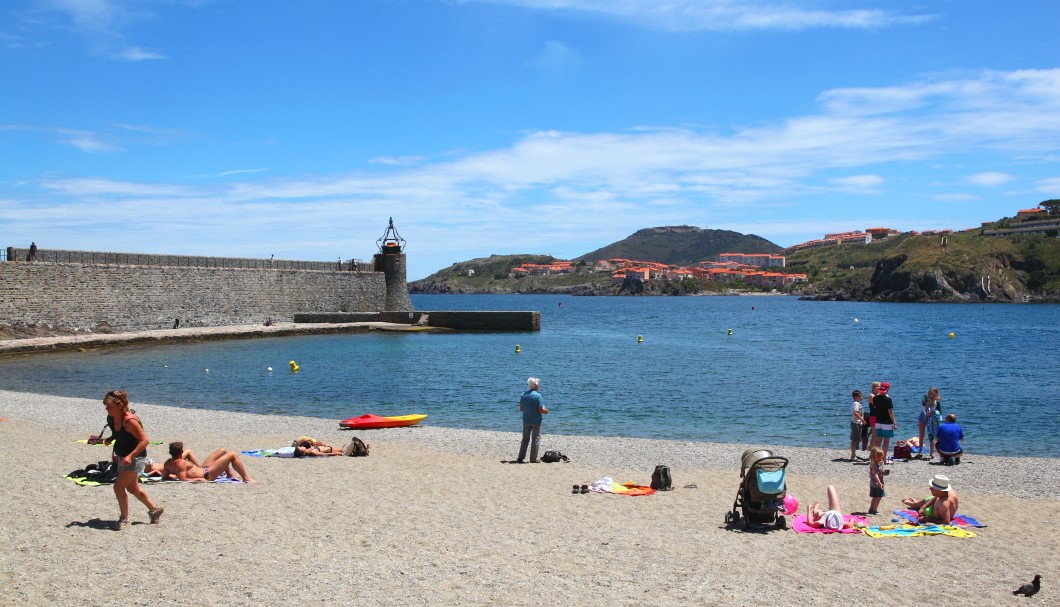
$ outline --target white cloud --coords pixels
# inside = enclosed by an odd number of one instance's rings
[[[873,221],[778,222],[776,210],[798,204],[801,216],[823,216],[835,210],[813,210],[811,200],[839,191],[897,187],[907,177],[904,167],[918,165],[940,176],[937,160],[976,153],[1001,166],[1035,149],[1039,157],[1060,154],[1060,97],[1048,93],[1060,84],[1060,69],[1013,73],[988,72],[931,78],[884,90],[842,89],[826,92],[818,112],[724,132],[686,128],[640,126],[619,132],[531,131],[498,149],[449,155],[442,161],[397,162],[398,157],[375,159],[385,165],[358,172],[295,178],[276,175],[217,180],[192,188],[180,183],[146,183],[98,178],[52,179],[24,189],[0,213],[11,224],[35,222],[28,232],[67,229],[65,237],[53,231],[50,240],[81,238],[81,227],[118,222],[142,238],[148,252],[173,249],[172,242],[191,254],[199,243],[224,242],[233,249],[270,243],[278,257],[284,247],[306,246],[297,255],[330,259],[334,242],[347,242],[345,256],[367,256],[364,243],[375,243],[390,215],[411,244],[410,275],[417,278],[459,259],[506,252],[544,252],[574,256],[622,238],[645,226],[694,223],[786,238],[788,244],[833,231],[865,227]],[[887,101],[885,111],[865,114],[854,99],[900,99],[902,109]],[[65,133],[68,144],[79,136],[87,147],[110,140],[94,133]],[[1060,177],[1038,180],[1037,189],[1049,196],[1060,194]],[[934,200],[956,202],[977,200],[968,194],[942,193]],[[967,227],[940,220],[927,227]],[[862,212],[850,205],[845,214],[862,217]],[[129,132],[154,132],[151,127],[137,126]],[[61,220],[60,228],[43,220],[44,216]],[[185,233],[193,218],[202,225]],[[894,228],[922,229],[894,222]],[[950,210],[972,205],[945,205]]]
[[[537,70],[551,80],[560,80],[577,72],[585,63],[579,52],[558,41],[549,40],[535,57],[529,62],[530,66]]]
[[[1060,177],[1053,178],[1049,178],[1040,180],[1036,183],[1036,190],[1053,197],[1060,197]]]
[[[842,188],[854,190],[873,190],[883,184],[885,180],[880,175],[874,175],[869,174],[865,175],[857,175],[839,178],[833,178],[828,181]]]
[[[916,25],[935,19],[934,14],[902,15],[883,9],[827,10],[799,8],[793,1],[783,4],[768,1],[732,0],[477,0],[481,2],[513,5],[535,10],[565,11],[604,15],[653,28],[674,31],[772,30],[801,30],[826,27],[837,28],[871,29],[899,25]]]
[[[967,178],[969,182],[977,185],[992,186],[1002,185],[1016,179],[1011,175],[999,172],[984,172],[971,175]]]
[[[369,160],[370,163],[377,164],[401,166],[405,166],[418,164],[424,160],[424,157],[420,156],[403,156],[399,157],[391,156],[379,156]]]
[[[114,60],[129,62],[163,59],[165,55],[125,42],[129,32],[137,23],[156,17],[149,9],[150,4],[133,0],[40,0],[31,19],[26,19],[26,25],[33,27],[47,26],[66,31],[83,38],[91,53]]]
[[[218,173],[218,176],[227,176],[243,174],[249,174],[262,172],[270,170],[266,168],[256,168],[254,169],[245,169],[229,170]]]
[[[112,58],[130,62],[135,62],[147,60],[165,59],[164,55],[137,47],[128,47],[110,54]]]
[[[980,197],[972,194],[962,193],[950,193],[946,194],[939,194],[932,197],[935,200],[946,202],[962,202],[979,200]]]

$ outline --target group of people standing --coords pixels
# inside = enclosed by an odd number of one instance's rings
[[[860,390],[853,390],[850,427],[850,461],[861,459],[857,454],[858,447],[866,451],[870,446],[880,448],[885,459],[890,450],[890,442],[899,428],[890,394],[891,385],[887,382],[873,382],[867,408],[862,404],[863,396]],[[933,460],[937,449],[943,465],[958,465],[963,451],[959,442],[964,439],[962,428],[957,423],[957,414],[950,413],[943,418],[941,400],[938,388],[932,386],[922,399],[922,408],[918,415],[918,436],[910,438],[907,442],[915,444],[919,451],[911,458],[923,460],[925,449],[928,454],[927,459]]]

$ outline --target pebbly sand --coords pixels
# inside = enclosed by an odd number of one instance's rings
[[[726,530],[723,520],[739,487],[740,445],[549,435],[547,418],[541,445],[570,455],[570,464],[508,465],[518,446],[518,434],[423,427],[357,432],[372,448],[371,457],[310,459],[244,458],[258,484],[162,484],[146,486],[153,500],[167,508],[160,525],[150,526],[141,504],[131,500],[133,526],[119,533],[108,529],[118,510],[111,487],[79,487],[61,476],[109,455],[109,449],[74,442],[100,430],[106,413],[100,401],[0,391],[0,465],[6,485],[0,497],[0,605],[287,605],[313,603],[340,605],[886,605],[936,602],[951,605],[1057,604],[1059,534],[1049,521],[1060,505],[1060,471],[1055,460],[966,456],[961,467],[945,468],[920,461],[894,463],[880,512],[898,508],[903,496],[924,496],[932,474],[947,472],[960,494],[961,511],[989,525],[967,540],[948,537],[888,538]],[[281,447],[303,432],[340,446],[352,435],[330,420],[200,411],[135,403],[152,441],[181,440],[201,457],[220,445],[237,450]],[[836,450],[771,447],[791,459],[789,489],[804,505],[824,496],[826,484],[837,485],[846,511],[864,511],[868,506],[867,467],[838,460],[847,454],[840,445]],[[606,476],[646,484],[658,462],[672,467],[676,490],[645,497],[571,493],[571,487]],[[1011,590],[1037,573],[1044,577],[1043,590],[1032,599],[1011,596]],[[892,514],[869,517],[872,524],[889,524]],[[164,458],[164,444],[148,448],[153,457]]]

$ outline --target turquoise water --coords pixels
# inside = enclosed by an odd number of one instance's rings
[[[515,431],[520,425],[515,405],[529,375],[539,376],[548,408],[545,432],[844,448],[847,443],[849,394],[856,387],[867,393],[872,380],[890,381],[902,436],[914,436],[921,397],[930,386],[939,386],[945,411],[958,413],[971,452],[1060,457],[1060,306],[907,304],[802,301],[789,297],[622,297],[416,295],[412,301],[418,310],[541,310],[540,333],[380,333],[294,337],[125,348],[0,360],[0,388],[98,399],[110,388],[125,387],[134,401],[197,408],[344,418],[368,412],[384,415],[428,413],[427,425]],[[289,371],[288,360],[296,360],[302,369],[296,375]]]

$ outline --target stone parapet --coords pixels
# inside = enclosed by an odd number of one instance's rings
[[[296,314],[319,312],[357,312],[383,310],[386,299],[386,283],[383,273],[327,270],[261,269],[165,265],[126,265],[42,262],[40,256],[36,262],[12,261],[0,263],[0,324],[15,326],[44,326],[96,331],[106,330],[129,331],[172,328],[178,318],[180,326],[215,326],[262,323],[268,318],[278,321],[291,320]]]

